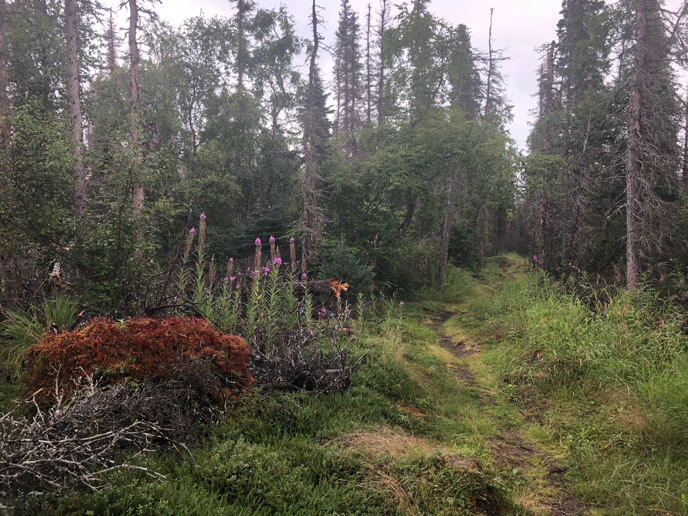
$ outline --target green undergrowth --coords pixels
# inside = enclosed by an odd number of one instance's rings
[[[607,290],[594,302],[584,302],[567,288],[536,272],[514,275],[492,296],[475,297],[459,315],[455,323],[483,343],[485,367],[493,369],[499,384],[500,397],[518,407],[524,416],[520,430],[564,459],[570,469],[567,475],[572,490],[591,507],[590,514],[618,515],[635,514],[688,514],[688,339],[680,307],[664,301],[648,286],[635,293]]]
[[[23,499],[15,514],[140,515],[254,515],[455,515],[511,513],[511,504],[504,482],[493,472],[479,435],[493,423],[484,417],[474,392],[457,384],[452,372],[438,355],[435,334],[426,326],[423,303],[394,304],[381,328],[369,329],[358,346],[365,350],[370,338],[376,341],[363,366],[354,375],[351,387],[344,392],[316,396],[305,393],[271,393],[254,390],[232,408],[228,419],[216,430],[212,440],[184,455],[168,454],[143,457],[139,464],[165,476],[161,479],[126,470],[113,472],[99,493],[81,490],[59,498]],[[471,457],[471,467],[458,467],[452,462],[455,457]]]

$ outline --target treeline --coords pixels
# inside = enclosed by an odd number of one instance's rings
[[[556,40],[542,47],[537,114],[526,158],[517,153],[504,127],[511,115],[500,65],[506,58],[494,42],[491,28],[486,52],[474,48],[467,26],[450,24],[433,14],[427,0],[394,6],[385,0],[359,14],[343,0],[333,42],[324,42],[320,7],[310,4],[310,35],[298,35],[287,7],[265,10],[250,0],[230,0],[228,18],[192,18],[176,29],[155,17],[155,2],[129,0],[121,5],[130,22],[124,39],[113,15],[91,0],[0,0],[0,298],[5,305],[22,305],[55,286],[73,291],[97,309],[131,311],[179,254],[179,242],[204,212],[208,222],[207,252],[218,262],[252,253],[255,239],[273,236],[282,248],[294,237],[303,271],[315,276],[321,272],[368,281],[374,272],[375,286],[391,291],[442,282],[448,262],[478,266],[490,252],[512,250],[538,255],[538,264],[557,275],[589,271],[623,279],[633,288],[646,271],[662,278],[686,265],[687,212],[684,201],[688,147],[685,128],[687,105],[678,86],[679,71],[685,66],[686,7],[672,14],[657,0],[620,1],[564,0]],[[324,76],[319,66],[332,58],[332,76]]]
[[[600,0],[564,0],[556,40],[541,47],[542,61],[539,74],[537,121],[529,138],[530,154],[524,163],[525,213],[530,222],[530,238],[541,262],[549,271],[567,274],[587,270],[625,280],[628,287],[634,289],[645,274],[663,280],[672,273],[685,271],[687,230],[686,187],[688,183],[688,135],[686,131],[687,98],[685,87],[679,88],[679,79],[686,71],[686,2],[681,2],[677,12],[668,11],[660,0],[618,1],[610,5]]]
[[[507,248],[516,199],[516,153],[503,126],[510,116],[500,72],[501,51],[476,52],[466,25],[453,26],[431,13],[426,0],[395,8],[386,0],[360,14],[342,0],[334,44],[324,47],[319,6],[309,6],[312,33],[306,39],[297,33],[287,8],[263,9],[250,0],[230,0],[229,18],[191,18],[177,29],[155,17],[155,2],[131,0],[122,4],[129,17],[127,37],[121,41],[114,15],[90,0],[1,0],[0,5],[0,173],[3,186],[0,201],[1,298],[4,305],[19,305],[52,288],[72,290],[97,309],[128,311],[140,306],[151,278],[168,269],[179,254],[179,242],[204,212],[208,224],[207,251],[219,262],[253,253],[255,237],[274,237],[283,248],[295,237],[302,271],[370,279],[372,270],[377,287],[391,291],[442,281],[449,257],[462,263],[480,263],[488,253]],[[324,77],[319,66],[332,51],[333,77]]]

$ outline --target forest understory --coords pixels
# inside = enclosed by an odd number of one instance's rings
[[[486,268],[474,273],[451,267],[442,290],[426,289],[405,303],[389,302],[378,323],[370,325],[359,337],[374,346],[346,390],[328,394],[251,390],[229,405],[225,419],[209,434],[181,454],[162,451],[140,455],[130,463],[142,469],[117,469],[102,476],[96,490],[75,487],[59,493],[22,493],[7,514],[295,514],[388,514],[392,515],[459,514],[571,515],[688,514],[685,456],[685,370],[685,327],[679,310],[662,304],[648,292],[629,297],[624,291],[607,298],[604,306],[591,307],[514,254],[489,259]],[[3,383],[3,392],[16,395],[16,385]],[[672,357],[658,357],[659,342]]]

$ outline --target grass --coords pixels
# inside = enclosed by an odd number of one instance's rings
[[[494,373],[501,397],[519,407],[525,419],[517,425],[520,431],[552,453],[560,456],[570,469],[568,476],[573,491],[592,508],[590,514],[602,515],[641,514],[688,514],[688,393],[688,344],[680,312],[670,304],[662,302],[654,291],[647,288],[636,294],[607,291],[600,297],[604,302],[588,304],[564,287],[534,273],[514,278],[491,298],[477,298],[455,324],[485,343],[484,367]]]
[[[507,489],[491,465],[481,434],[492,429],[493,422],[483,414],[475,394],[455,381],[454,371],[448,367],[434,332],[426,326],[427,313],[422,303],[409,303],[402,307],[390,304],[387,318],[379,328],[370,328],[359,345],[364,349],[371,338],[377,341],[364,366],[356,372],[351,386],[346,392],[319,396],[252,392],[233,407],[229,418],[215,433],[213,439],[193,451],[192,456],[160,455],[147,458],[145,465],[164,475],[165,479],[153,479],[131,471],[115,471],[99,493],[80,490],[62,497],[24,498],[16,514],[181,515],[188,514],[341,515],[457,515],[506,513],[512,505]],[[456,457],[470,458],[469,467],[451,465]]]
[[[165,455],[148,458],[148,466],[166,476],[160,481],[127,471],[114,473],[101,493],[79,491],[61,498],[26,499],[26,514],[266,514],[324,515],[329,514],[546,514],[566,495],[589,515],[688,514],[688,344],[680,312],[647,288],[636,294],[608,291],[584,298],[536,272],[525,274],[525,260],[512,255],[489,260],[486,269],[475,274],[450,268],[448,284],[439,292],[425,289],[402,307],[390,303],[380,328],[369,326],[363,340],[376,339],[376,345],[346,392],[327,395],[251,393],[232,409],[230,418],[217,430],[213,439],[193,451],[193,458]],[[460,343],[465,354],[457,357],[446,345]],[[560,483],[551,480],[554,465],[562,470]],[[437,314],[456,313],[440,325]],[[469,369],[469,381],[459,375]]]

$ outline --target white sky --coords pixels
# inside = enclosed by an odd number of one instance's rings
[[[455,25],[464,23],[471,32],[473,48],[478,51],[487,51],[490,8],[494,7],[493,32],[494,48],[505,50],[505,55],[511,59],[502,63],[502,70],[506,80],[506,91],[513,108],[514,119],[509,129],[519,148],[525,149],[531,118],[530,112],[537,105],[534,96],[537,90],[536,73],[539,63],[536,48],[554,39],[562,0],[433,0],[429,7],[436,15]],[[198,15],[228,17],[233,15],[234,9],[227,0],[163,0],[155,9],[161,19],[179,26],[185,19]],[[303,37],[309,37],[308,17],[312,0],[256,0],[257,6],[265,8],[274,8],[283,3],[296,22],[298,33]],[[336,29],[340,0],[318,0],[325,23],[321,31],[327,43],[332,43]],[[368,3],[372,3],[374,20],[379,7],[379,0],[351,0],[352,7],[358,14],[363,26]],[[326,74],[329,69],[328,60],[323,52],[320,61],[321,67]],[[669,0],[666,7],[672,7],[680,0]],[[392,4],[405,3],[392,0]]]

